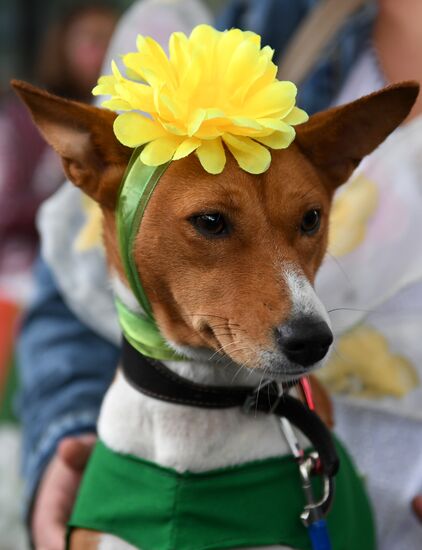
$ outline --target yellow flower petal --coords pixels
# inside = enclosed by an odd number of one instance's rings
[[[161,121],[162,126],[171,134],[179,135],[180,136],[184,136],[186,135],[186,131],[184,127],[178,124],[170,123],[165,122]]]
[[[176,160],[183,158],[187,156],[197,149],[201,144],[201,139],[193,138],[186,139],[179,145],[174,154],[173,159]]]
[[[142,64],[142,73],[146,81],[152,81],[149,83],[153,84],[157,81],[167,81],[174,86],[176,84],[175,75],[171,65],[164,51],[158,42],[149,37],[145,37],[138,35],[137,40],[138,54],[134,54],[137,58],[140,65]],[[130,67],[133,71],[133,66]]]
[[[229,134],[223,135],[223,140],[242,169],[252,174],[259,174],[265,172],[269,167],[271,160],[271,156],[269,152],[266,148],[249,138],[245,137],[235,137]]]
[[[211,26],[206,24],[199,24],[192,30],[188,41],[192,44],[200,44],[205,48],[210,49],[215,44],[219,37],[219,32]]]
[[[276,78],[278,69],[276,65],[271,61],[267,63],[266,68],[264,72],[250,87],[247,93],[247,97],[251,97],[259,91],[273,83]]]
[[[254,44],[260,48],[261,46],[261,38],[259,35],[252,31],[243,31],[244,38],[248,41],[252,42]]]
[[[203,141],[201,146],[197,149],[196,153],[203,168],[209,173],[214,174],[218,174],[223,171],[226,161],[226,157],[223,145],[222,146],[221,138],[217,138],[212,140]]]
[[[176,71],[188,66],[190,62],[189,41],[185,34],[181,32],[175,32],[170,36],[169,43],[169,48],[170,62],[175,70]]]
[[[99,78],[97,86],[91,91],[94,96],[101,95],[114,95],[115,91],[115,85],[116,81],[113,75],[109,75],[107,76],[103,76]]]
[[[124,145],[131,147],[137,147],[158,138],[166,135],[165,131],[158,123],[135,112],[130,112],[119,115],[114,122],[114,131],[118,140]]]
[[[247,130],[262,130],[262,125],[254,119],[245,117],[230,117],[230,120],[234,125]]]
[[[269,117],[278,115],[281,118],[291,111],[295,101],[297,90],[296,86],[292,83],[287,81],[281,82],[277,81],[258,91],[253,96],[246,99],[243,109],[248,112],[252,116],[259,118]]]
[[[194,135],[199,139],[207,140],[211,140],[221,136],[225,133],[227,125],[223,124],[224,121],[218,120],[220,121],[211,121],[207,124],[208,121],[204,121],[204,122]]]
[[[136,83],[127,81],[124,85],[121,85],[119,89],[124,88],[126,92],[121,95],[133,104],[134,109],[141,110],[146,112],[153,113],[157,111],[154,107],[154,101],[153,90],[148,86],[140,83]]]
[[[169,135],[157,139],[147,144],[141,153],[140,158],[143,163],[149,166],[157,166],[166,163],[172,159],[183,138],[175,136]]]
[[[142,70],[142,57],[139,53],[133,52],[127,54],[122,57],[122,60],[126,68],[134,75],[143,80],[145,80],[144,74]]]
[[[114,77],[117,81],[123,78],[117,65],[115,61],[113,60],[112,59],[111,64],[112,72]]]
[[[309,117],[305,111],[299,108],[295,107],[293,107],[293,108],[288,115],[284,117],[283,121],[287,124],[292,125],[296,125],[301,124],[307,121],[308,121]]]
[[[194,59],[187,67],[185,72],[180,77],[180,83],[178,89],[177,94],[180,99],[184,101],[189,101],[194,95],[197,89],[200,84],[203,73],[203,68],[198,62],[197,64]]]
[[[215,47],[215,56],[218,61],[216,68],[215,77],[218,82],[222,82],[226,75],[228,66],[230,62],[230,56],[241,43],[245,39],[251,40],[247,38],[245,33],[238,29],[230,29],[220,35],[220,38]]]
[[[205,119],[207,114],[205,109],[198,109],[194,111],[189,119],[188,126],[188,135],[191,136],[195,134],[198,130],[202,123]]]
[[[283,120],[275,118],[260,118],[259,123],[266,129],[270,131],[264,135],[269,135],[272,131],[287,132],[289,131],[289,125]]]
[[[255,80],[265,71],[265,64],[254,64],[254,58],[256,55],[258,48],[256,45],[248,41],[240,43],[233,54],[228,65],[226,74],[225,85],[229,93],[233,94],[235,90],[237,94],[241,95],[243,90],[248,88],[251,80]]]
[[[104,101],[101,105],[105,108],[116,111],[129,111],[133,109],[132,105],[123,99],[117,98],[118,99],[113,99]]]
[[[267,146],[277,150],[287,148],[291,144],[294,139],[296,134],[294,128],[288,126],[288,130],[284,132],[279,132],[277,131],[265,137],[259,137],[253,138],[257,141]]]
[[[176,120],[180,119],[179,115],[180,107],[175,99],[170,97],[166,91],[162,88],[156,90],[154,97],[154,104],[156,108],[158,115],[164,120]]]

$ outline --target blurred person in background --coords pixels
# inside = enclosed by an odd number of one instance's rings
[[[335,400],[337,429],[366,477],[377,520],[380,549],[388,550],[415,549],[420,545],[421,529],[415,517],[422,517],[420,497],[413,502],[416,515],[411,515],[410,502],[422,489],[422,475],[417,458],[422,452],[422,419],[419,405],[421,397],[422,351],[419,344],[421,329],[422,265],[420,217],[421,205],[422,103],[419,99],[406,124],[362,164],[362,168],[335,200],[330,248],[334,261],[329,255],[316,285],[331,311],[339,351],[320,375],[332,390],[341,394]],[[54,550],[62,549],[64,529],[95,434],[95,424],[101,400],[114,375],[119,356],[120,337],[99,240],[89,237],[90,246],[81,253],[74,245],[86,228],[84,219],[91,216],[77,190],[67,184],[44,207],[40,224],[43,237],[42,258],[37,266],[38,295],[27,316],[20,343],[20,367],[22,379],[21,412],[24,429],[24,467],[27,517],[37,546]],[[354,8],[319,52],[300,82],[298,104],[311,114],[337,103],[347,102],[392,82],[408,79],[422,80],[422,37],[419,23],[422,19],[422,4],[416,0],[347,1]],[[228,3],[217,24],[220,29],[235,27],[257,31],[275,50],[275,61],[280,60],[296,33],[322,3],[315,0],[234,0]],[[171,31],[180,30],[188,33],[194,25],[211,19],[198,0],[145,0],[136,4],[123,19],[112,44],[109,58],[134,48],[136,33],[147,34],[165,44]],[[334,12],[340,2],[325,1]],[[308,41],[312,46],[318,27]],[[290,78],[281,72],[279,79]]]
[[[87,102],[91,102],[91,91],[96,82],[101,70],[105,55],[116,24],[118,19],[118,13],[111,7],[98,3],[88,2],[75,6],[49,29],[42,44],[38,66],[38,80],[51,92],[66,98]]]
[[[27,297],[29,290],[27,275],[38,246],[38,236],[35,224],[35,216],[40,204],[58,188],[64,177],[59,159],[47,145],[33,124],[28,111],[16,97],[10,94],[3,101],[0,107],[0,284],[5,294],[9,288],[12,296]],[[34,72],[36,82],[49,91],[70,99],[90,101],[92,88],[96,82],[117,18],[116,12],[111,8],[97,4],[83,4],[74,8],[48,28],[42,41]],[[23,278],[16,278],[17,274],[22,274]]]

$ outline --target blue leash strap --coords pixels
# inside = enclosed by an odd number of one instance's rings
[[[312,550],[332,550],[332,547],[329,535],[327,523],[325,519],[321,519],[314,522],[307,527],[310,540],[312,546]]]

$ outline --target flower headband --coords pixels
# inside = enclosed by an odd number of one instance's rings
[[[123,77],[116,64],[112,63],[112,75],[102,76],[93,91],[93,95],[110,95],[111,99],[104,101],[102,106],[122,113],[115,119],[114,130],[117,140],[131,148],[143,147],[140,159],[146,166],[156,166],[185,157],[194,152],[205,170],[212,174],[222,173],[226,160],[225,146],[243,170],[258,175],[268,169],[272,158],[268,149],[286,149],[295,138],[294,125],[307,121],[306,113],[295,106],[297,88],[292,82],[276,80],[277,66],[272,62],[273,50],[267,46],[261,49],[259,36],[251,32],[244,32],[238,29],[220,32],[207,25],[198,25],[189,37],[177,31],[170,36],[168,57],[159,44],[149,37],[138,36],[137,43],[138,52],[128,53],[122,57],[128,78]]]
[[[138,36],[137,42],[138,52],[124,55],[123,60],[128,78],[121,75],[116,64],[112,63],[113,74],[101,77],[93,91],[94,95],[110,95],[111,99],[102,103],[104,107],[120,112],[114,123],[114,131],[118,141],[134,150],[121,185],[116,211],[117,229],[120,253],[128,283],[143,311],[136,314],[116,297],[118,317],[125,337],[141,354],[161,360],[182,358],[168,347],[156,324],[148,297],[143,287],[133,255],[133,247],[148,202],[155,188],[171,161],[183,158],[194,152],[205,170],[212,174],[222,173],[226,162],[225,146],[234,157],[242,169],[253,174],[263,173],[270,166],[271,156],[268,148],[277,149],[288,148],[295,136],[294,125],[305,122],[308,118],[305,112],[295,106],[297,88],[292,82],[276,80],[277,66],[272,62],[273,50],[267,46],[261,49],[259,35],[234,29],[220,33],[207,25],[200,25],[193,30],[189,38],[182,33],[172,33],[169,43],[169,58],[154,39]]]

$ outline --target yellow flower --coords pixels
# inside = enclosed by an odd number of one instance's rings
[[[179,31],[170,36],[168,58],[159,44],[149,37],[138,36],[137,43],[138,52],[125,54],[122,59],[128,76],[124,78],[113,61],[111,75],[101,77],[93,91],[93,95],[108,95],[112,98],[104,102],[103,106],[116,111],[125,111],[116,118],[114,130],[119,141],[130,148],[145,145],[140,158],[146,165],[155,166],[185,157],[195,151],[204,169],[211,174],[221,173],[226,163],[225,147],[231,152],[242,169],[257,175],[268,169],[272,158],[268,148],[281,149],[288,147],[295,137],[294,125],[305,122],[308,118],[305,112],[295,106],[297,88],[292,82],[276,80],[277,66],[272,62],[273,50],[267,46],[261,49],[260,36],[237,29],[220,32],[207,25],[198,25],[188,37]]]
[[[337,343],[329,362],[318,372],[318,378],[327,385],[330,390],[336,393],[341,393],[370,398],[377,398],[387,396],[402,397],[419,385],[417,371],[406,358],[393,352],[384,336],[372,327],[360,325],[342,336]]]
[[[365,239],[368,224],[378,205],[379,197],[377,186],[363,175],[359,175],[350,183],[345,188],[334,201],[330,216],[329,242],[328,249],[331,254],[336,257],[340,257],[349,253],[356,249]]]

